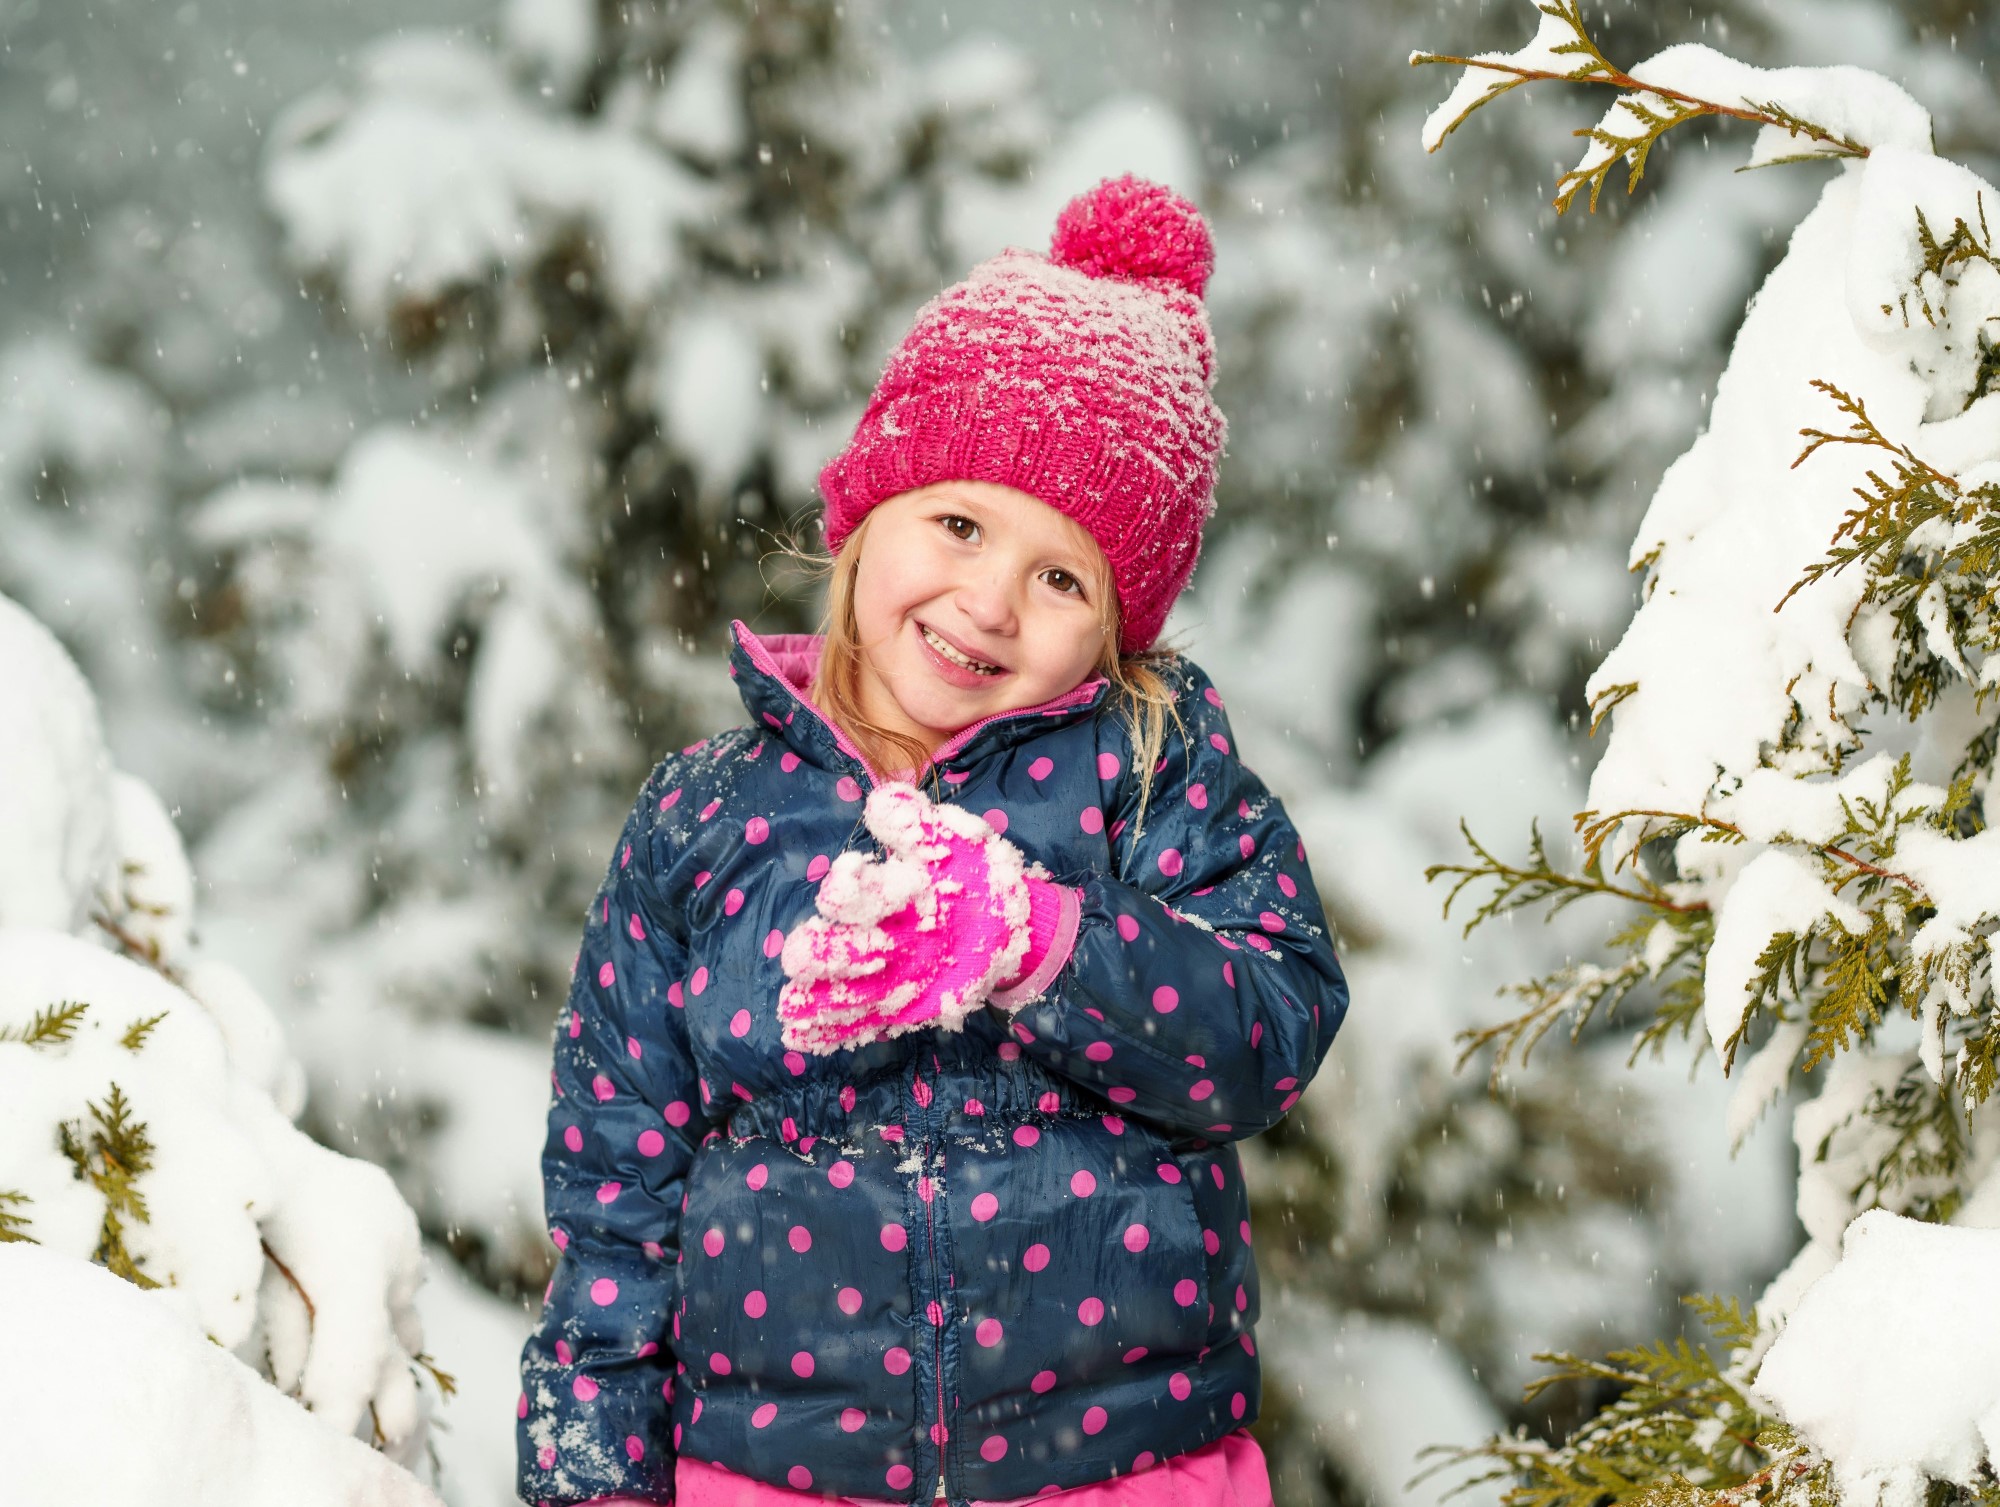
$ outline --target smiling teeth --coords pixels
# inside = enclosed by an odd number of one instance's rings
[[[990,675],[999,673],[999,668],[969,658],[936,635],[933,631],[924,626],[921,631],[927,643],[949,660],[976,673]]]

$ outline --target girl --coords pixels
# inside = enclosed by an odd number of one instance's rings
[[[569,1002],[559,1021],[544,1180],[558,1266],[522,1362],[520,1492],[529,1501],[782,1507],[811,1497],[981,1506],[1067,1491],[1077,1507],[1270,1504],[1262,1458],[1245,1430],[1258,1411],[1257,1284],[1236,1141],[1270,1126],[1298,1099],[1344,1015],[1348,996],[1298,839],[1280,806],[1236,757],[1221,699],[1196,666],[1150,649],[1197,556],[1223,433],[1203,304],[1211,244],[1193,207],[1158,186],[1122,178],[1069,204],[1048,258],[1008,251],[929,303],[890,362],[851,443],[821,474],[832,567],[827,635],[758,637],[736,622],[731,667],[752,722],[669,756],[644,787],[590,916]]]

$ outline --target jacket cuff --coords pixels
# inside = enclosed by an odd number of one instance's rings
[[[1024,961],[1024,972],[1014,983],[989,995],[989,1002],[1005,1010],[1017,1009],[1042,995],[1069,959],[1077,939],[1082,907],[1079,889],[1041,879],[1029,879],[1030,905],[1030,945]]]

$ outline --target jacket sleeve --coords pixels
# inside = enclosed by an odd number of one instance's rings
[[[1012,1029],[1026,1052],[1061,1074],[1171,1130],[1218,1139],[1244,1139],[1273,1125],[1292,1106],[1317,1069],[1348,1008],[1348,990],[1297,834],[1279,803],[1238,759],[1220,697],[1199,669],[1183,660],[1177,706],[1186,734],[1170,725],[1140,830],[1129,743],[1122,739],[1100,760],[1108,791],[1115,873],[1082,881],[1074,947],[1039,999],[1016,1010]]]
[[[676,1360],[669,1328],[684,1181],[709,1124],[681,1013],[670,1002],[685,971],[679,919],[654,880],[665,865],[655,821],[658,793],[672,784],[664,764],[642,792],[589,914],[567,1001],[554,1033],[553,1095],[542,1162],[547,1216],[558,1256],[538,1327],[524,1347],[518,1449],[520,1496],[529,1503],[568,1504],[615,1494],[671,1503],[675,1465],[669,1420]]]

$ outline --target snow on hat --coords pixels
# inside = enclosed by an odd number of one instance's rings
[[[1214,262],[1210,236],[1196,208],[1170,190],[1130,175],[1105,181],[1071,201],[1059,216],[1049,257],[1011,248],[926,303],[886,367],[851,441],[820,473],[828,548],[837,549],[874,505],[908,490],[948,480],[981,480],[1023,490],[1076,521],[1092,535],[1111,565],[1121,610],[1120,653],[1136,653],[1154,643],[1199,554],[1202,527],[1214,510],[1214,477],[1227,426],[1212,397],[1213,343],[1201,296]]]

